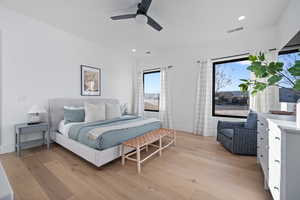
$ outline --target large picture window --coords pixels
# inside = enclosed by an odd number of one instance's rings
[[[296,60],[300,60],[299,51],[300,50],[289,50],[287,51],[283,51],[279,53],[278,60],[279,62],[283,62],[284,64],[284,74],[290,78],[291,80],[295,80],[297,78],[292,76],[288,73],[288,69],[293,66],[294,66]],[[287,82],[282,81],[280,84],[281,85],[285,87],[286,88],[279,88],[279,101],[281,102],[285,102],[292,103],[297,102],[297,101],[300,97],[299,93],[295,92],[292,88],[291,90],[291,85]]]
[[[160,71],[151,71],[149,72],[144,72],[143,76],[144,80],[144,110],[146,111],[159,112],[160,92]]]
[[[213,116],[229,117],[240,118],[244,118],[247,116],[249,109],[249,93],[241,92],[239,86],[241,83],[240,79],[250,79],[250,72],[246,69],[250,64],[247,57],[241,59],[229,60],[230,61],[215,62],[213,65],[213,112]]]

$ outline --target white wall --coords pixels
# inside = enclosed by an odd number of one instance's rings
[[[26,121],[26,113],[32,104],[37,104],[46,105],[49,98],[66,97],[80,97],[80,65],[83,64],[101,68],[102,72],[102,93],[101,97],[118,98],[122,102],[128,102],[130,106],[132,97],[131,72],[132,62],[130,56],[119,53],[115,50],[106,49],[102,49],[95,45],[84,40],[45,24],[15,13],[0,6],[0,29],[2,32],[2,71],[1,75],[2,99],[2,141],[1,139],[2,152],[7,152],[14,151],[14,124],[21,123]]]
[[[290,0],[290,2],[288,6],[284,12],[283,13],[278,25],[278,35],[279,33],[278,46],[279,48],[283,48],[289,41],[290,40],[295,36],[298,31],[300,31],[300,19],[299,21],[300,15],[300,1],[298,0]]]
[[[152,56],[147,56],[139,58],[138,62],[140,67],[148,69],[152,67],[155,68],[163,66],[173,65],[175,67],[170,69],[170,75],[173,115],[174,128],[178,130],[189,132],[193,132],[193,125],[194,121],[196,90],[198,70],[198,65],[195,61],[202,59],[209,59],[217,57],[221,57],[239,54],[256,50],[267,50],[276,47],[276,38],[275,33],[276,27],[269,27],[256,33],[251,31],[245,33],[231,36],[226,40],[208,44],[206,46],[190,48],[165,49],[158,52],[154,52]],[[215,117],[211,117],[213,126],[216,126],[217,120],[241,121],[238,119],[225,118]],[[148,117],[149,113],[146,114]]]

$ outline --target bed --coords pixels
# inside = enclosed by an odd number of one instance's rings
[[[83,106],[85,101],[86,102],[94,104],[105,103],[116,104],[120,102],[116,99],[77,99],[62,98],[58,99],[49,99],[49,119],[50,135],[52,140],[67,149],[95,165],[99,167],[121,156],[121,143],[127,140],[144,134],[150,131],[158,129],[161,127],[161,123],[157,120],[153,119],[142,119],[142,118],[130,115],[125,115],[120,118],[90,123],[81,122],[77,123],[64,124],[64,106],[74,106],[78,107]],[[134,149],[126,148],[125,153],[132,151]]]

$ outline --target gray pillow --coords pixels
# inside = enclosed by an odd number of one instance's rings
[[[66,124],[76,122],[84,122],[85,118],[85,111],[83,107],[66,107],[65,105],[64,110],[64,123]]]
[[[247,117],[247,120],[245,124],[245,128],[252,129],[256,129],[257,127],[257,114],[255,112],[251,111],[250,111]]]

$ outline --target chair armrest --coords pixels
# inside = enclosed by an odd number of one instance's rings
[[[257,137],[257,130],[255,129],[250,129],[242,127],[236,127],[238,128],[234,128],[234,134],[233,138],[234,140],[245,139],[256,143]]]
[[[217,129],[219,130],[224,129],[228,129],[241,128],[245,126],[245,122],[234,122],[222,121],[218,121]]]

